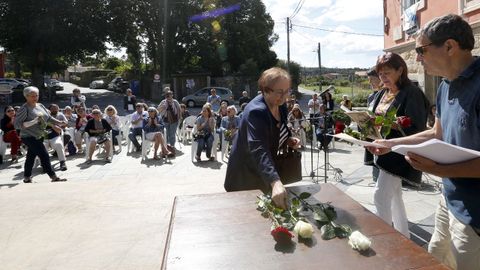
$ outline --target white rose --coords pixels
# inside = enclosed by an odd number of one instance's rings
[[[314,230],[313,226],[309,223],[308,223],[301,220],[297,222],[294,228],[294,232],[298,234],[300,237],[305,238],[311,238],[314,232]]]
[[[368,238],[360,232],[359,231],[355,231],[350,234],[348,243],[352,248],[357,250],[362,251],[369,249],[371,245],[371,242],[369,238]]]

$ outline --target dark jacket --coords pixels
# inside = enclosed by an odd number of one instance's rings
[[[124,109],[127,110],[128,108],[128,104],[132,104],[133,106],[133,110],[135,110],[136,100],[136,96],[132,95],[129,103],[128,98],[128,97],[126,94],[124,97]]]
[[[95,130],[95,125],[94,123],[95,119],[93,118],[89,120],[88,121],[85,128],[85,133],[86,131],[89,135],[90,136],[98,136],[102,134],[106,133],[112,130],[112,128],[110,124],[104,119],[102,117],[101,122],[104,130],[106,131],[103,133],[91,133],[91,130]]]
[[[237,134],[234,138],[231,153],[229,159],[224,186],[226,191],[233,191],[259,189],[265,192],[271,189],[270,183],[280,179],[278,174],[274,166],[274,156],[277,155],[279,139],[279,129],[276,127],[278,122],[273,116],[268,108],[262,95],[259,95],[248,103],[243,114]],[[287,124],[287,118],[288,112],[285,104],[280,107],[281,122]]]
[[[407,136],[420,132],[426,129],[426,123],[428,111],[428,101],[421,89],[411,84],[400,89],[394,100],[388,109],[390,110],[397,108],[396,116],[406,116],[411,118],[412,125],[407,128],[403,128],[403,130]],[[405,160],[404,156],[393,152],[389,153],[378,157],[376,164],[378,167],[411,183],[412,184],[416,184],[420,183],[422,174],[420,171],[416,170]],[[382,97],[386,93],[385,89],[376,93],[374,101],[373,111],[375,111]],[[399,131],[392,129],[387,139],[402,137],[402,135]]]

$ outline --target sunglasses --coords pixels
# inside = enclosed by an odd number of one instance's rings
[[[419,55],[423,56],[425,52],[425,48],[429,46],[433,45],[433,43],[431,43],[421,46],[415,48],[416,53]]]
[[[108,108],[107,111],[113,111],[113,109],[112,108]]]
[[[9,109],[5,112],[9,113],[7,112],[14,112],[16,110],[12,109]]]

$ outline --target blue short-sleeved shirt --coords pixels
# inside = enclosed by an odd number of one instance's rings
[[[475,58],[475,61],[455,79],[452,81],[444,80],[439,87],[437,97],[437,116],[439,119],[442,127],[443,141],[455,145],[475,150],[480,152],[480,58]],[[448,207],[455,217],[463,223],[467,224],[480,229],[480,179],[476,178],[443,178],[444,192]]]

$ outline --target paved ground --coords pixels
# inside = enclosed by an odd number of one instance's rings
[[[127,154],[125,149],[109,164],[96,160],[90,165],[85,165],[83,156],[68,158],[68,171],[58,173],[70,181],[63,183],[50,183],[47,175],[42,175],[40,167],[34,171],[34,183],[25,185],[22,181],[23,158],[15,165],[3,164],[0,168],[0,269],[160,269],[161,261],[173,199],[179,195],[224,192],[223,183],[227,163],[220,161],[191,163],[190,146],[178,144],[179,154],[176,158],[168,161],[154,161],[150,159],[142,163],[138,154]],[[328,171],[329,180],[370,210],[373,205],[373,185],[370,168],[363,165],[363,149],[337,141],[329,156],[330,163],[343,171],[341,178],[335,177],[334,170]],[[433,226],[432,216],[440,193],[429,179],[422,190],[404,189],[404,198],[412,231],[417,234],[423,234],[427,237]],[[303,172],[307,177],[300,184],[310,184],[318,179],[321,183],[324,178],[313,179],[308,176],[312,170],[318,175],[323,175],[323,169],[317,170],[324,162],[323,153],[313,153],[313,168],[311,166],[311,152],[305,151],[303,157]],[[110,92],[95,90],[87,96],[89,106],[96,103],[103,107],[106,103],[121,104],[121,96]],[[65,95],[61,95],[58,103],[64,105],[72,86],[66,85]],[[58,160],[52,162],[58,170]],[[421,240],[415,239],[418,244],[424,244]]]

